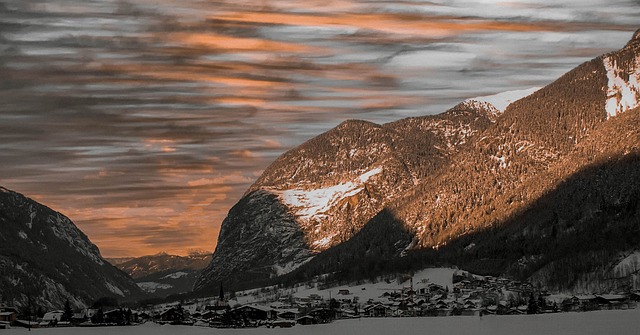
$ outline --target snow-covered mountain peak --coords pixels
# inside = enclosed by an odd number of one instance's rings
[[[605,68],[608,81],[607,94],[607,98],[605,108],[608,118],[612,117],[631,109],[638,107],[640,104],[640,56],[637,56],[625,65],[621,64],[613,57],[603,57],[603,63]]]
[[[540,89],[540,87],[527,88],[529,89],[508,91],[492,95],[472,98],[465,100],[465,103],[477,105],[496,114],[502,114],[510,104],[532,94]]]

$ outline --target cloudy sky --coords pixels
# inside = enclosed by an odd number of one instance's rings
[[[0,0],[0,185],[31,197],[69,216],[108,257],[136,256],[164,251],[183,255],[194,249],[213,250],[222,220],[244,191],[278,155],[347,119],[357,118],[382,123],[405,117],[439,113],[468,97],[545,85],[583,61],[623,46],[640,24],[640,1],[508,1],[256,0]]]

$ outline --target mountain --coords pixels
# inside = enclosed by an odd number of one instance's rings
[[[130,277],[110,264],[101,256],[98,248],[64,215],[18,193],[0,187],[0,273],[0,301],[17,306],[25,306],[29,304],[49,309],[62,307],[67,299],[76,307],[87,306],[97,299],[103,297],[114,297],[121,301],[137,299],[144,295]]]
[[[466,101],[440,115],[406,119],[381,126],[361,121],[348,121],[279,157],[261,176],[224,220],[212,262],[194,287],[198,290],[213,289],[218,281],[249,283],[283,274],[283,280],[298,280],[322,273],[333,273],[337,280],[391,271],[410,270],[417,265],[443,263],[463,265],[478,273],[503,274],[534,280],[557,290],[585,290],[591,279],[605,280],[611,277],[606,273],[621,257],[640,249],[640,237],[632,224],[638,222],[639,167],[638,102],[640,98],[640,30],[624,48],[584,63],[542,89],[508,93]]]
[[[350,120],[286,153],[276,160],[249,189],[242,198],[230,211],[223,223],[212,261],[195,287],[199,290],[208,287],[215,289],[213,283],[222,281],[229,282],[261,280],[288,273],[311,259],[314,255],[348,240],[364,226],[367,221],[399,195],[413,188],[422,181],[432,178],[434,172],[450,164],[450,159],[470,137],[491,125],[497,113],[495,109],[478,108],[476,101],[467,101],[440,115],[406,119],[383,125],[362,121]]]
[[[191,291],[196,280],[200,275],[201,270],[205,268],[211,261],[211,254],[205,253],[194,253],[184,256],[170,255],[166,253],[158,253],[158,254],[133,258],[106,259],[118,268],[131,276],[140,288],[149,294],[156,297],[165,297],[170,295],[183,293]]]

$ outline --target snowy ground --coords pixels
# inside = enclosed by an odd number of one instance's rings
[[[247,329],[219,329],[182,326],[162,326],[150,323],[139,326],[104,328],[66,328],[34,329],[32,334],[53,335],[100,335],[104,334],[141,335],[151,334],[156,335],[171,335],[175,334],[188,335],[213,334],[289,334],[293,335],[336,334],[370,335],[381,334],[422,334],[471,335],[530,334],[534,335],[545,334],[579,335],[592,334],[638,334],[640,327],[640,309],[621,311],[599,311],[583,313],[566,313],[539,315],[468,317],[440,317],[368,319],[342,320],[327,325],[299,326],[288,329],[269,329],[265,328]],[[27,329],[13,329],[0,332],[0,334],[27,334]]]
[[[347,285],[337,286],[325,289],[318,289],[316,285],[312,287],[307,287],[304,285],[299,286],[292,290],[285,289],[285,293],[291,292],[295,298],[305,298],[312,294],[316,294],[326,300],[332,297],[338,299],[352,299],[357,296],[360,302],[365,302],[370,299],[377,300],[386,292],[400,291],[403,288],[411,287],[408,278],[402,282],[395,280],[388,283],[384,281],[380,281],[376,283],[367,283],[359,285]],[[436,284],[453,289],[452,276],[458,270],[449,268],[428,268],[418,272],[413,275],[414,288],[419,288],[430,283]],[[258,290],[250,290],[242,292],[237,292],[238,296],[235,300],[231,301],[230,304],[245,304],[259,302],[265,300],[274,299],[273,294],[263,294],[253,295],[250,293],[260,291]],[[349,290],[349,295],[338,295],[339,290]]]

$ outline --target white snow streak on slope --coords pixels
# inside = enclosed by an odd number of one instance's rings
[[[281,275],[289,273],[308,262],[314,258],[315,257],[309,257],[299,262],[293,261],[289,262],[283,265],[274,265],[273,268],[276,271],[277,275]]]
[[[540,89],[540,87],[535,87],[527,89],[508,91],[488,96],[484,96],[468,99],[464,102],[476,102],[487,103],[496,108],[498,114],[503,113],[509,105],[513,102],[521,99],[532,94]]]
[[[125,295],[121,289],[114,285],[109,282],[105,282],[106,287],[113,293],[121,296],[124,297]]]
[[[625,70],[618,67],[613,58],[609,57],[604,57],[603,62],[606,69],[608,81],[607,98],[605,107],[607,114],[607,118],[614,116],[618,114],[634,108],[640,105],[640,57],[636,57],[634,61],[630,66],[628,80],[623,79],[626,75]]]
[[[294,208],[296,216],[301,219],[308,220],[314,217],[318,217],[329,210],[341,200],[357,194],[364,189],[364,183],[373,176],[382,172],[382,168],[376,168],[361,175],[356,180],[343,183],[334,186],[313,190],[295,189],[280,191],[273,191],[288,206]]]
[[[624,258],[615,266],[614,271],[618,271],[623,274],[626,275],[631,272],[634,272],[640,270],[640,251],[635,251],[629,255]]]
[[[177,279],[188,275],[188,273],[180,271],[178,272],[172,273],[167,275],[163,277],[162,278],[162,279],[166,279],[170,278],[173,279]]]
[[[169,289],[173,287],[172,285],[168,284],[153,282],[141,282],[136,284],[140,287],[143,291],[151,293],[153,293],[160,289]]]
[[[329,324],[305,326],[297,325],[291,328],[279,329],[256,328],[234,329],[214,329],[206,327],[160,325],[149,322],[139,326],[83,328],[38,328],[36,333],[44,335],[106,335],[110,334],[133,335],[171,335],[175,334],[190,335],[221,334],[239,335],[252,334],[278,334],[297,335],[338,334],[364,335],[393,334],[400,335],[409,334],[452,335],[500,335],[504,334],[539,335],[579,334],[583,335],[596,334],[637,334],[640,315],[640,309],[615,311],[600,311],[580,313],[565,313],[532,315],[469,317],[465,316],[451,317],[383,318],[367,318],[337,321]],[[2,332],[8,334],[27,334],[28,330],[24,328],[14,328]]]

